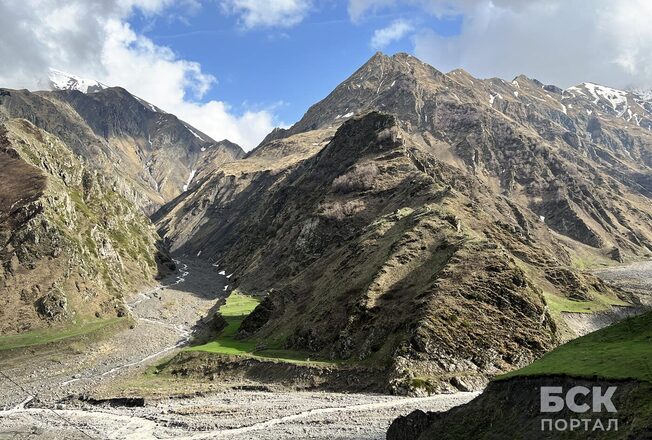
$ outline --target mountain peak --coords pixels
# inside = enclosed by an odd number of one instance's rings
[[[421,61],[417,59],[417,58],[410,54],[405,52],[398,52],[393,55],[389,58],[400,61],[411,60],[415,60],[421,62]]]
[[[388,55],[382,52],[378,51],[358,70],[366,70],[370,68],[381,67],[396,64],[405,67],[410,67],[410,62],[417,62],[420,64],[425,64],[411,54],[404,52],[399,52],[392,55]]]
[[[382,52],[378,51],[365,62],[358,70],[359,71],[375,70],[379,68],[383,65],[391,61],[391,57],[387,55]]]
[[[415,117],[413,123],[417,124],[419,116],[410,110],[421,105],[418,90],[435,89],[441,86],[440,81],[444,75],[438,70],[407,53],[397,53],[390,56],[377,51],[370,59],[349,77],[341,83],[325,98],[311,107],[301,120],[286,130],[275,130],[266,137],[261,144],[302,132],[320,129],[333,129],[357,114],[362,114],[372,110],[397,113],[409,113]]]
[[[52,90],[76,90],[85,93],[93,93],[110,87],[96,80],[84,78],[52,68],[50,67],[48,77],[50,86]]]
[[[515,86],[518,87],[519,83],[528,84],[529,84],[535,87],[541,87],[545,85],[540,81],[535,78],[531,78],[523,74],[520,74],[513,79],[511,83]]]

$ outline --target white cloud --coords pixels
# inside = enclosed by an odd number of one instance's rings
[[[376,11],[383,8],[387,7],[392,6],[396,3],[396,0],[349,0],[348,7],[348,12],[350,17],[353,22],[359,22],[368,11]]]
[[[185,102],[180,104],[175,110],[176,115],[217,140],[228,139],[238,144],[248,151],[254,147],[278,124],[270,111],[248,111],[237,117],[232,114],[229,105],[223,102],[214,100],[206,103],[195,103]]]
[[[510,78],[522,73],[564,87],[586,81],[596,82],[619,87],[652,87],[652,28],[649,24],[652,13],[652,2],[647,0],[505,0],[349,0],[349,13],[353,21],[358,21],[368,14],[391,8],[397,9],[408,7],[439,17],[463,14],[462,34],[451,37],[442,37],[432,30],[423,29],[415,36],[415,55],[443,71],[461,67],[480,77],[496,76]]]
[[[229,105],[220,101],[198,102],[216,81],[213,76],[202,73],[201,67],[198,63],[177,59],[172,51],[167,48],[156,45],[148,39],[135,33],[126,23],[114,20],[107,23],[108,37],[105,43],[101,62],[108,70],[103,82],[110,84],[119,84],[144,99],[174,114],[217,140],[228,139],[239,144],[246,149],[251,149],[274,128],[274,116],[267,110],[251,111],[239,116],[233,114]]]
[[[371,43],[372,48],[377,49],[381,49],[394,42],[402,39],[403,38],[414,29],[411,23],[406,20],[399,19],[392,22],[391,24],[384,28],[376,30],[372,36]]]
[[[348,0],[348,9],[349,15],[352,21],[357,22],[364,18],[365,14],[382,12],[383,9],[402,7],[407,6],[420,8],[439,17],[460,13],[482,3],[491,3],[497,6],[503,6],[507,5],[514,8],[518,8],[532,3],[545,2],[545,0]]]
[[[47,88],[48,67],[52,67],[97,80],[109,85],[118,85],[161,108],[174,114],[217,140],[226,138],[241,145],[246,149],[254,147],[275,125],[275,118],[269,109],[246,112],[238,116],[228,104],[220,101],[200,102],[217,80],[203,71],[198,63],[179,58],[172,50],[154,43],[131,29],[126,20],[135,7],[147,14],[161,13],[174,2],[170,0],[118,0],[114,1],[96,0],[26,0],[9,6],[6,2],[0,2],[0,28],[3,29],[0,47],[0,87],[39,89]],[[198,7],[193,0],[186,0],[184,4],[189,8]]]
[[[242,24],[246,29],[250,29],[258,27],[266,28],[275,27],[286,28],[291,27],[299,23],[306,17],[310,10],[312,4],[311,0],[221,0],[221,4],[224,11],[230,14],[238,15]]]

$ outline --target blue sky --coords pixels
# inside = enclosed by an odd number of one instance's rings
[[[379,49],[386,53],[414,52],[414,45],[408,35],[381,48],[371,46],[371,38],[376,30],[388,26],[396,20],[403,20],[429,28],[443,36],[457,35],[461,28],[461,15],[438,19],[433,16],[423,17],[416,8],[393,9],[370,15],[356,24],[349,17],[346,2],[332,2],[318,6],[303,22],[289,28],[263,28],[245,29],[236,15],[225,14],[217,7],[204,6],[199,10],[180,19],[171,14],[166,17],[148,17],[137,13],[129,19],[132,27],[159,45],[171,48],[179,57],[199,62],[203,72],[216,76],[217,82],[201,99],[226,101],[231,104],[235,113],[251,110],[272,109],[278,120],[288,124],[296,122],[310,106],[320,100],[364,63]]]
[[[217,140],[230,139],[248,150],[255,147],[275,126],[293,124],[313,104],[317,102],[379,50],[389,54],[404,50],[444,72],[462,67],[477,78],[498,77],[509,80],[520,73],[563,88],[589,81],[618,88],[652,88],[652,0],[207,0],[23,0],[14,2],[0,1],[0,59],[11,61],[0,63],[0,87],[40,90],[49,88],[50,67],[125,89],[177,116]]]

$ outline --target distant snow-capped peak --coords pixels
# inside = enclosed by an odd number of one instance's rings
[[[54,69],[50,68],[49,71],[49,77],[50,87],[54,90],[77,90],[86,93],[93,93],[110,87],[97,81],[90,79],[82,78],[78,76]]]
[[[652,89],[648,89],[637,88],[630,90],[633,94],[637,95],[637,97],[644,101],[652,101]]]

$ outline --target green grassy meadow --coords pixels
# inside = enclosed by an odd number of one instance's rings
[[[652,311],[644,314],[624,320],[618,323],[574,340],[560,346],[533,363],[519,370],[498,377],[498,380],[519,376],[556,375],[560,374],[577,377],[597,377],[609,379],[633,379],[641,381],[652,382]]]
[[[225,329],[211,342],[187,348],[188,351],[197,351],[228,355],[243,356],[260,359],[273,360],[302,364],[330,365],[334,362],[327,362],[311,360],[307,354],[283,349],[280,341],[271,341],[252,339],[240,339],[236,338],[239,327],[247,315],[253,311],[260,301],[253,297],[234,291],[226,300],[225,304],[220,307],[219,311],[228,323]],[[258,351],[256,347],[264,347]]]
[[[8,335],[0,336],[0,351],[16,349],[36,346],[87,336],[99,331],[104,330],[127,321],[127,318],[113,318],[111,319],[100,319],[83,322],[64,327],[54,327],[35,330],[13,335]]]
[[[594,294],[595,299],[591,301],[579,301],[573,300],[552,294],[545,293],[544,296],[547,304],[550,308],[551,312],[558,314],[562,312],[587,313],[593,313],[610,309],[612,305],[627,306],[631,304],[629,304],[618,299],[605,295],[597,293]]]

